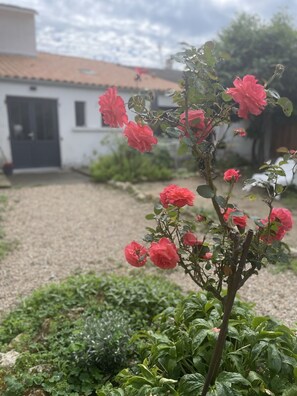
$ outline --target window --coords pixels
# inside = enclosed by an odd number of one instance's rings
[[[85,102],[77,101],[75,103],[75,116],[76,126],[79,127],[86,126],[85,113]]]
[[[102,127],[106,127],[110,128],[109,124],[106,124],[104,121],[102,114],[101,115],[101,125]]]

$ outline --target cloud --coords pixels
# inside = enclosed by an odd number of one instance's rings
[[[238,12],[245,11],[252,13],[258,13],[264,18],[269,18],[277,11],[286,6],[290,9],[294,9],[297,5],[297,0],[228,0],[107,0],[81,0],[77,2],[68,0],[6,0],[6,3],[34,8],[38,10],[37,23],[37,43],[40,50],[94,58],[124,64],[162,67],[167,57],[179,50],[179,43],[185,41],[195,45],[200,45],[207,40],[214,38],[221,29],[229,24],[231,20]]]

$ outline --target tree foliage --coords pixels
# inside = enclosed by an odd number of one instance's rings
[[[225,85],[230,86],[236,74],[241,77],[247,74],[253,74],[263,83],[268,76],[271,76],[277,64],[281,64],[285,66],[285,70],[282,78],[274,81],[274,88],[279,92],[281,96],[287,96],[293,103],[297,103],[297,92],[295,88],[297,83],[297,29],[294,25],[292,18],[286,12],[281,12],[274,15],[270,22],[266,23],[261,20],[258,16],[244,13],[239,14],[235,20],[226,28],[220,33],[217,41],[218,47],[221,52],[226,54],[226,61],[222,61],[218,69],[218,73]]]

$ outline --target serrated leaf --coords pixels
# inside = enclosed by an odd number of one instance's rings
[[[213,198],[215,196],[214,191],[209,187],[211,186],[205,185],[201,185],[197,187],[197,190],[196,190],[199,195],[204,198]]]

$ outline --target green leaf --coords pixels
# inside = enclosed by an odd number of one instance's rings
[[[160,204],[155,204],[154,208],[154,212],[157,216],[158,215],[162,212],[163,208],[164,207]]]
[[[279,194],[280,194],[284,191],[285,187],[283,185],[277,184],[275,186],[276,193]]]
[[[259,374],[254,371],[250,371],[247,378],[248,378],[248,379],[252,385],[261,385],[259,384],[263,383],[263,379],[262,378]]]
[[[148,220],[152,220],[155,219],[155,214],[154,213],[149,213],[151,214],[148,214],[144,217]]]
[[[216,381],[215,385],[216,391],[215,395],[218,396],[237,396],[238,394],[238,392],[235,392],[237,391],[232,388],[234,387],[230,387],[220,382],[218,382]]]
[[[265,322],[269,321],[269,317],[265,316],[260,316],[258,317],[254,317],[252,321],[252,325],[251,323],[253,329],[255,329],[261,324],[264,322]],[[262,226],[264,225],[261,222]]]
[[[192,343],[193,353],[195,354],[207,336],[209,331],[210,330],[206,329],[200,330],[200,328],[196,336],[193,338]]]
[[[188,396],[199,395],[202,390],[204,383],[205,380],[202,374],[198,373],[193,373],[195,374],[187,374],[183,376],[180,380],[178,389],[180,396]]]
[[[223,371],[218,375],[217,380],[219,382],[221,382],[225,384],[229,384],[231,385],[235,383],[238,383],[249,386],[251,385],[249,381],[243,377],[240,373],[234,372],[229,372]]]
[[[271,97],[272,97],[276,99],[280,99],[280,95],[279,94],[276,90],[270,88],[268,89],[267,90],[267,94]]]
[[[282,365],[282,361],[281,356],[275,345],[269,345],[268,348],[268,367],[275,372],[278,373],[281,371]]]
[[[289,117],[290,116],[291,116],[293,109],[293,105],[291,101],[287,98],[286,97],[282,97],[278,99],[277,103],[282,109],[285,115]]]
[[[221,93],[222,98],[224,102],[228,102],[232,101],[232,97],[224,91]]]
[[[211,186],[205,185],[201,185],[197,187],[197,190],[196,190],[199,195],[204,198],[213,198],[215,195],[214,191],[209,187]]]
[[[226,206],[226,199],[224,197],[220,196],[216,196],[215,199],[218,204],[221,208],[225,208]]]
[[[137,112],[141,113],[145,108],[145,100],[142,96],[138,95],[135,95],[131,97],[128,102],[128,107],[129,109],[133,109]]]
[[[175,138],[179,138],[181,136],[181,132],[178,128],[172,127],[167,127],[166,130],[166,134],[171,137]]]

